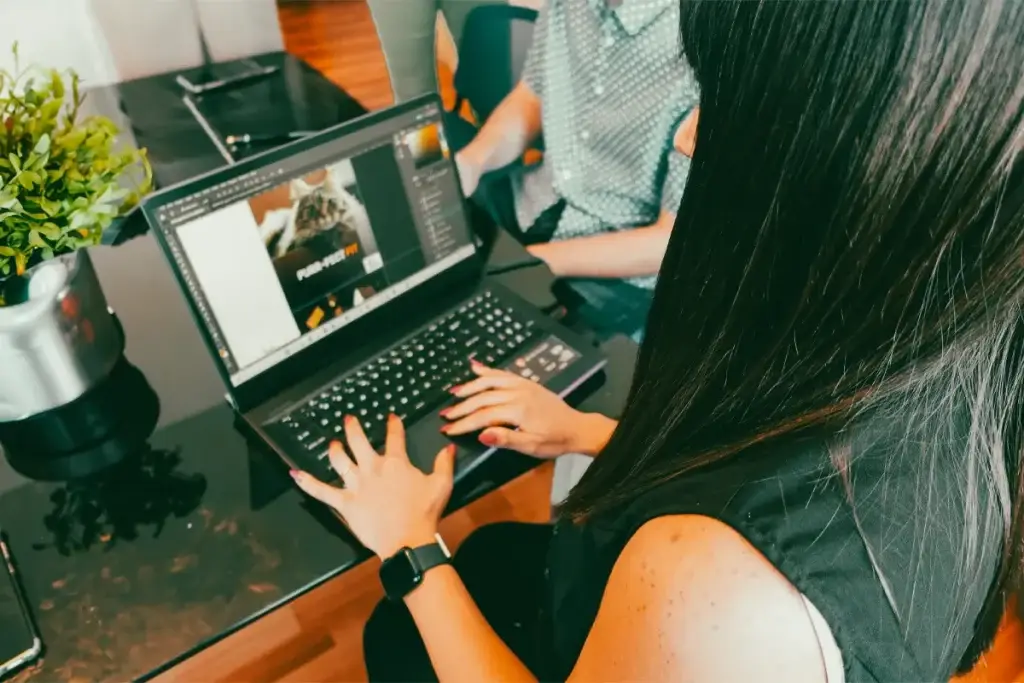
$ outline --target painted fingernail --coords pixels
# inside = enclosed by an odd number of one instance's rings
[[[482,432],[479,436],[479,441],[485,445],[492,446],[497,444],[497,437],[493,433],[487,432]]]
[[[451,428],[451,425],[443,425],[440,429],[441,434],[442,433],[447,434]]]
[[[454,455],[457,448],[455,444],[449,444],[446,448],[446,449],[449,453],[450,454]]]
[[[301,474],[298,470],[292,469],[289,472],[290,476],[297,481],[300,479]]]
[[[474,358],[470,358],[470,365],[476,368],[480,368],[485,367],[484,364],[481,363]]]
[[[388,422],[393,422],[399,419],[398,416],[393,413],[389,413],[388,418]]]
[[[449,393],[456,395],[460,392],[464,385],[457,385],[455,386],[454,386],[449,389]]]
[[[447,408],[440,410],[438,414],[442,417],[447,418],[449,414],[451,409],[450,408]]]
[[[347,426],[349,425],[353,425],[356,421],[354,416],[350,415],[345,415],[344,420],[344,421]]]

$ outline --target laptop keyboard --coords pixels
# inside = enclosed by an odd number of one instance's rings
[[[395,413],[407,424],[451,401],[450,388],[474,378],[468,361],[473,358],[491,367],[497,366],[527,345],[538,340],[541,334],[533,320],[519,314],[492,292],[485,291],[404,343],[385,352],[268,427],[268,432],[292,453],[307,453],[308,457],[297,463],[322,478],[335,478],[325,454],[330,441],[343,438],[342,417],[351,415],[359,419],[371,443],[377,448],[383,445],[388,414]]]

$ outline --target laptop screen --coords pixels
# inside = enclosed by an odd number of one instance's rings
[[[443,134],[440,105],[433,101],[413,110],[400,110],[369,126],[333,138],[274,162],[154,209],[155,222],[235,387],[240,385],[475,253],[453,162]]]

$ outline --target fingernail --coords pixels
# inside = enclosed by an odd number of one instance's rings
[[[351,415],[345,415],[344,417],[344,421],[346,425],[351,425],[355,423],[355,418]]]
[[[482,432],[479,436],[479,441],[485,445],[492,446],[497,444],[497,437],[493,433],[487,432]]]
[[[479,368],[483,367],[485,366],[474,358],[471,358],[470,361],[471,366]]]
[[[398,416],[393,413],[389,413],[388,417],[388,421],[391,422],[398,420]]]
[[[292,469],[289,472],[290,476],[297,481],[300,479],[301,474],[298,470]]]
[[[449,389],[449,393],[454,394],[452,395],[457,395],[464,385],[458,385],[454,386]]]
[[[449,454],[454,455],[456,451],[457,448],[455,444],[449,444],[446,448],[449,453]]]
[[[451,409],[450,408],[446,408],[441,410],[440,410],[438,414],[442,417],[443,417],[447,418],[449,413]]]
[[[451,427],[451,425],[443,425],[440,429],[441,434],[442,433],[447,434]]]

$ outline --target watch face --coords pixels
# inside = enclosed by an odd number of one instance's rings
[[[404,548],[395,555],[382,563],[379,573],[384,589],[390,599],[401,599],[417,585],[422,579],[422,573],[409,548]]]

